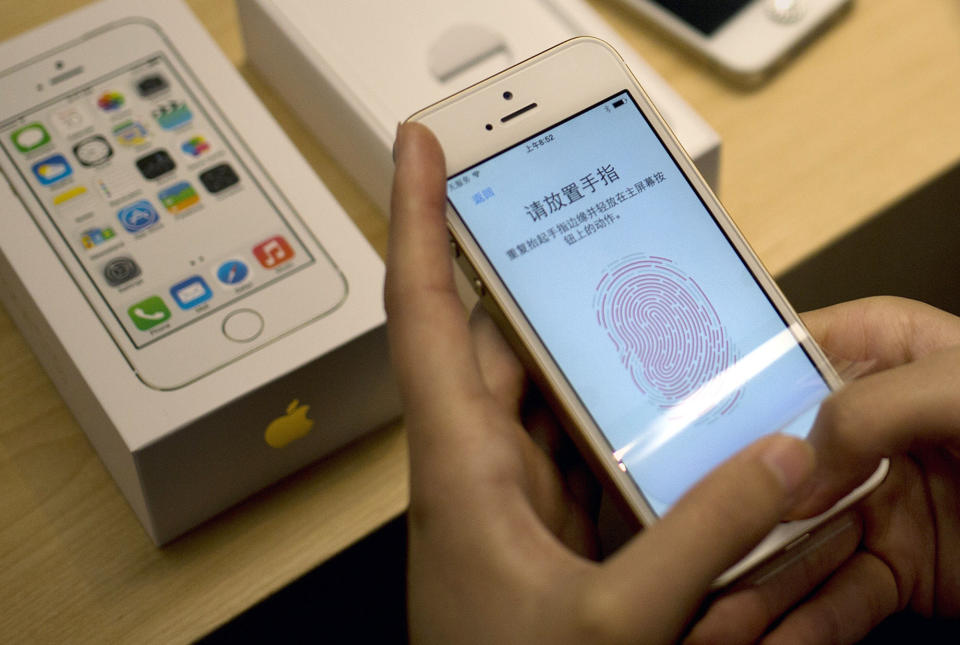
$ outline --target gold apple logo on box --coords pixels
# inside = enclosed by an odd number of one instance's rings
[[[307,417],[310,405],[300,405],[299,399],[293,399],[287,407],[286,414],[273,420],[265,430],[264,437],[267,444],[274,448],[282,448],[293,441],[303,437],[309,433],[315,422]]]

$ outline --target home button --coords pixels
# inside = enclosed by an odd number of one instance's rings
[[[263,329],[264,322],[260,314],[253,310],[247,309],[242,309],[233,312],[226,316],[223,321],[222,329],[225,336],[230,339],[237,342],[248,342],[253,340],[259,336]]]

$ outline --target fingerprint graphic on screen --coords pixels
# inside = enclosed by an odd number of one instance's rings
[[[596,288],[594,304],[598,323],[611,340],[637,388],[661,408],[672,408],[736,362],[738,355],[711,302],[696,282],[668,258],[636,254],[619,260],[606,267]],[[736,389],[704,414],[700,420],[716,417],[729,411],[741,396],[742,389]]]

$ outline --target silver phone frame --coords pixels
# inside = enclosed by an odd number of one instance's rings
[[[711,34],[705,34],[659,4],[650,0],[619,0],[625,5],[699,55],[725,76],[744,85],[756,85],[762,82],[814,37],[852,9],[853,0],[803,0],[804,13],[796,19],[788,22],[779,22],[771,16],[770,0],[751,0]]]
[[[170,360],[167,365],[160,362],[170,345],[161,345],[165,339],[138,347],[118,319],[118,313],[100,293],[84,267],[64,240],[46,207],[33,197],[31,186],[20,176],[15,163],[0,154],[0,175],[4,176],[72,282],[80,292],[126,362],[144,385],[158,391],[171,391],[187,386],[338,310],[349,296],[349,283],[344,273],[295,208],[200,79],[193,67],[158,23],[146,17],[126,17],[103,25],[0,70],[0,77],[17,74],[76,49],[117,37],[117,32],[125,27],[139,27],[148,29],[163,49],[149,50],[164,54],[173,71],[181,78],[185,88],[197,101],[200,108],[234,148],[236,160],[246,168],[266,200],[276,208],[276,215],[313,257],[313,261],[298,268],[288,276],[245,294],[227,306],[232,311],[266,303],[268,299],[283,300],[274,287],[315,286],[317,272],[328,268],[339,291],[337,296],[325,310],[312,311],[277,331],[265,327],[264,333],[249,343],[231,341],[220,344],[228,349],[210,360],[197,361],[197,369],[182,370]],[[222,336],[223,319],[230,313],[225,310],[224,314],[206,316],[196,324],[190,323],[172,331],[168,338],[176,337],[179,346],[189,345],[183,334],[191,334],[202,325]],[[76,66],[84,71],[64,81],[55,91],[65,96],[91,82],[89,76],[94,73],[82,61]],[[143,59],[143,51],[123,59],[127,64]],[[122,68],[124,63],[110,63],[110,71]],[[4,118],[18,115],[18,111],[13,108]],[[34,109],[37,104],[29,101],[27,109]],[[106,65],[105,61],[98,60],[96,65]],[[39,103],[50,100],[44,97]]]

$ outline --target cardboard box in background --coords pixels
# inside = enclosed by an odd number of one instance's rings
[[[247,58],[386,214],[393,170],[392,147],[397,124],[418,110],[560,42],[583,34],[605,39],[619,51],[713,188],[718,186],[720,137],[582,0],[490,0],[469,3],[444,0],[317,2],[310,0],[237,0]]]
[[[0,59],[5,67],[37,56],[102,26],[129,18],[147,19],[158,25],[270,176],[342,272],[348,285],[346,298],[336,310],[181,388],[165,391],[149,388],[138,378],[34,220],[46,217],[18,176],[0,182],[0,209],[4,221],[0,244],[0,297],[151,537],[158,543],[165,543],[223,509],[399,414],[399,403],[388,364],[382,300],[383,263],[190,12],[180,1],[108,0],[90,6],[0,44]],[[280,448],[283,435],[303,431],[302,418],[313,419],[312,430]],[[290,298],[309,298],[309,294],[291,293]]]

